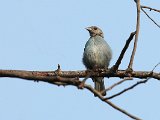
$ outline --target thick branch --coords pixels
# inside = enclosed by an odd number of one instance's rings
[[[73,83],[72,81],[78,82],[79,81],[78,78],[84,78],[88,75],[88,71],[87,70],[81,71],[63,71],[59,72],[55,71],[33,71],[15,70],[0,70],[0,77],[7,77],[20,78],[28,80],[38,81],[49,82],[64,82],[69,81]],[[124,70],[117,70],[116,73],[112,73],[110,70],[106,70],[102,69],[101,72],[97,71],[96,72],[92,71],[90,74],[90,77],[117,77],[121,78],[130,77],[144,79],[149,78],[147,77],[158,79],[156,80],[160,80],[160,73],[153,72],[151,75],[151,71],[133,71],[129,73],[128,73]]]
[[[60,69],[59,69],[55,71],[32,71],[14,70],[0,70],[0,77],[7,77],[20,78],[28,80],[41,81],[46,82],[57,85],[72,85],[78,87],[82,82],[78,79],[81,78],[86,77],[88,75],[88,71],[60,71]],[[117,77],[124,78],[122,77],[132,76],[140,78],[151,77],[151,76],[156,78],[159,79],[160,79],[160,74],[148,72],[132,71],[129,76],[124,70],[119,70],[115,73],[114,74],[108,70],[101,70],[101,73],[92,71],[90,74],[92,78],[92,76],[104,76],[113,77]],[[84,88],[85,88],[89,90],[97,96],[103,101],[111,106],[115,109],[123,113],[131,118],[136,120],[140,120],[141,119],[131,114],[126,111],[115,105],[111,102],[106,99],[98,92],[89,85],[86,85],[85,83]]]

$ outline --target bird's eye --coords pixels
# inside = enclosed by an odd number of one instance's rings
[[[94,30],[97,30],[97,27],[94,27]]]

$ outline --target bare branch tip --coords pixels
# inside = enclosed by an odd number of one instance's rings
[[[58,64],[58,69],[60,69],[60,64]]]
[[[160,64],[160,62],[156,64],[152,71],[153,72],[157,66],[158,67]]]

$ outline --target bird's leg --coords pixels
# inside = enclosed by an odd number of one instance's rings
[[[95,72],[99,71],[100,67],[99,69],[97,65],[95,65],[92,70]]]

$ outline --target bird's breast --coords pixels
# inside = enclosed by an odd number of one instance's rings
[[[95,39],[91,39],[93,40],[89,40],[86,44],[84,52],[83,61],[83,62],[87,68],[92,69],[96,67],[97,68],[103,68],[108,67],[110,59],[107,51],[107,47],[103,41],[98,41]]]

